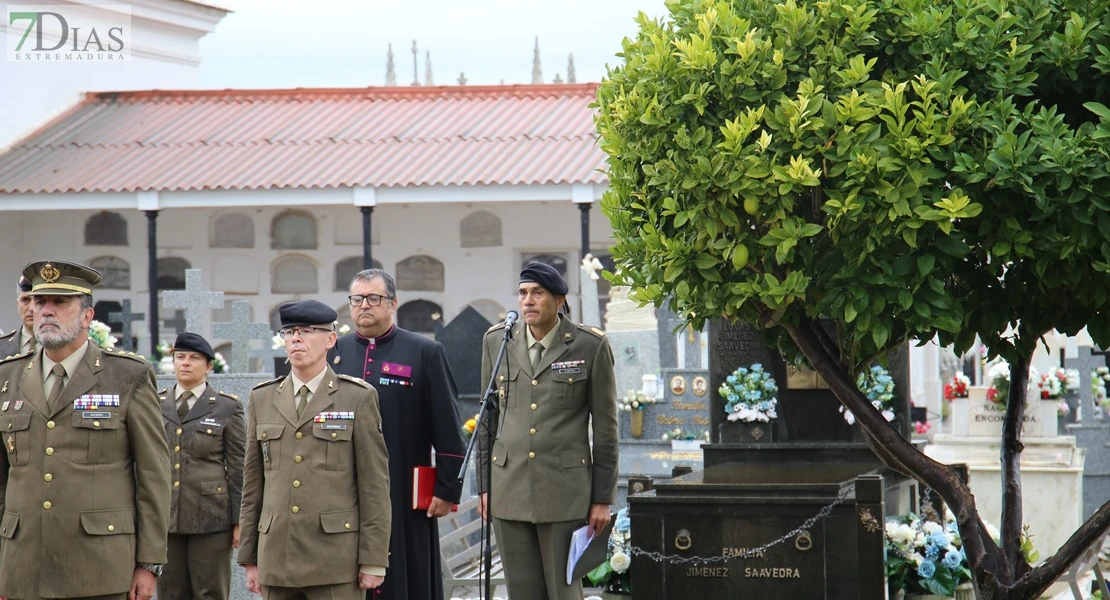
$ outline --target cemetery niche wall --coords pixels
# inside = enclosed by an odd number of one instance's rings
[[[846,422],[833,393],[803,371],[790,372],[778,352],[764,345],[754,327],[717,320],[709,323],[709,392],[704,396],[709,406],[712,443],[703,446],[704,470],[654,485],[653,491],[629,496],[633,546],[667,556],[663,564],[641,556],[631,562],[632,595],[638,600],[689,597],[767,598],[882,599],[887,598],[883,525],[885,516],[909,512],[914,482],[885,468],[869,449],[857,427]],[[724,400],[718,392],[722,382],[739,367],[758,363],[772,376],[778,388],[778,416],[769,423],[727,422]],[[896,383],[896,424],[904,436],[909,432],[909,376],[905,350],[889,358],[888,367]],[[824,510],[828,514],[801,527]],[[781,538],[781,543],[750,553]],[[752,435],[753,425],[765,433]],[[714,562],[689,562],[707,557]]]

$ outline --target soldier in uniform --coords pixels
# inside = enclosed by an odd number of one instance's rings
[[[387,453],[375,389],[361,380],[336,374],[326,363],[327,352],[336,344],[334,325],[338,313],[320,301],[304,300],[280,306],[281,334],[291,365],[291,374],[259,385],[252,390],[247,410],[249,442],[246,454],[241,515],[242,535],[238,559],[246,569],[248,589],[270,600],[301,598],[309,600],[359,600],[362,590],[377,588],[383,582],[388,561],[391,516]]]
[[[150,599],[155,590],[155,579],[165,561],[171,486],[167,446],[162,430],[152,365],[130,352],[106,353],[88,340],[88,327],[93,319],[92,288],[102,279],[98,272],[80,264],[58,261],[40,261],[25,266],[24,275],[32,284],[35,333],[41,348],[0,362],[0,435],[6,451],[0,454],[0,596],[13,599],[98,597]]]
[[[21,275],[17,285],[17,297],[16,308],[22,325],[8,334],[0,337],[0,356],[8,357],[36,350],[38,345],[33,332],[33,306],[31,293],[31,281]]]
[[[171,500],[167,566],[158,581],[159,600],[186,600],[197,598],[228,600],[230,592],[232,551],[239,543],[239,519],[245,446],[245,421],[242,405],[236,396],[218,391],[207,384],[207,374],[211,369],[215,354],[210,344],[201,335],[185,332],[177,336],[172,351],[176,385],[160,392],[165,433],[171,452],[173,486]]]
[[[582,600],[581,582],[566,584],[566,567],[572,531],[587,524],[593,534],[602,531],[611,519],[610,506],[615,501],[618,470],[617,412],[614,361],[610,347],[601,330],[574,324],[560,312],[566,304],[567,284],[555,269],[543,263],[530,263],[521,271],[519,293],[522,320],[516,324],[497,377],[499,409],[486,415],[478,429],[481,464],[490,464],[492,473],[489,483],[479,476],[480,513],[488,519],[488,500],[512,600]],[[488,381],[504,332],[504,323],[490,328],[483,343],[482,381]],[[491,428],[496,437],[491,450],[486,443]]]
[[[386,582],[371,595],[375,600],[442,600],[444,594],[442,582],[438,522],[460,499],[462,486],[458,474],[465,450],[458,413],[456,385],[442,345],[421,335],[401,329],[395,325],[396,291],[393,277],[379,268],[357,273],[350,286],[351,317],[356,330],[338,339],[329,362],[337,372],[361,378],[375,386],[378,393],[389,457],[393,522],[390,543],[390,568]],[[413,467],[432,465],[433,449],[437,468],[433,497],[426,510],[413,510]]]

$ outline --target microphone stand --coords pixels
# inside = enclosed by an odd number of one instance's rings
[[[492,477],[490,456],[495,438],[493,423],[487,423],[487,433],[486,444],[487,452],[485,460],[476,465],[476,471],[480,481],[484,481],[487,496],[485,521],[483,525],[482,544],[483,567],[479,575],[479,587],[484,590],[483,600],[492,600],[491,585],[492,555]],[[495,362],[492,369],[477,421],[479,429],[488,412],[496,414],[498,403],[498,397],[495,390],[496,376],[507,351],[507,344],[512,337],[512,325],[506,324],[503,339]],[[458,476],[459,482],[463,481],[479,436],[476,430],[469,443]],[[484,570],[484,589],[482,576]]]

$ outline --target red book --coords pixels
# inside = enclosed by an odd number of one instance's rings
[[[415,466],[413,471],[412,509],[415,510],[427,511],[433,499],[437,476],[435,467],[425,466]],[[458,504],[453,504],[451,511],[458,512]]]

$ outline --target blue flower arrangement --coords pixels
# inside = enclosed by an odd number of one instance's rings
[[[857,380],[857,386],[876,409],[880,411],[889,423],[895,419],[895,397],[894,393],[895,387],[893,378],[885,368],[876,365],[858,375]],[[855,416],[842,405],[839,410],[850,425],[855,423]]]
[[[718,391],[725,404],[725,409],[729,421],[753,422],[758,421],[767,422],[777,417],[776,409],[778,388],[773,376],[763,368],[761,364],[757,363],[747,367],[738,367],[722,384]]]
[[[885,548],[887,555],[887,577],[892,593],[900,589],[907,593],[934,594],[952,597],[957,586],[970,580],[971,575],[962,547],[962,542],[954,520],[943,525],[930,521],[925,521],[912,514],[900,519],[887,521],[885,527]]]

